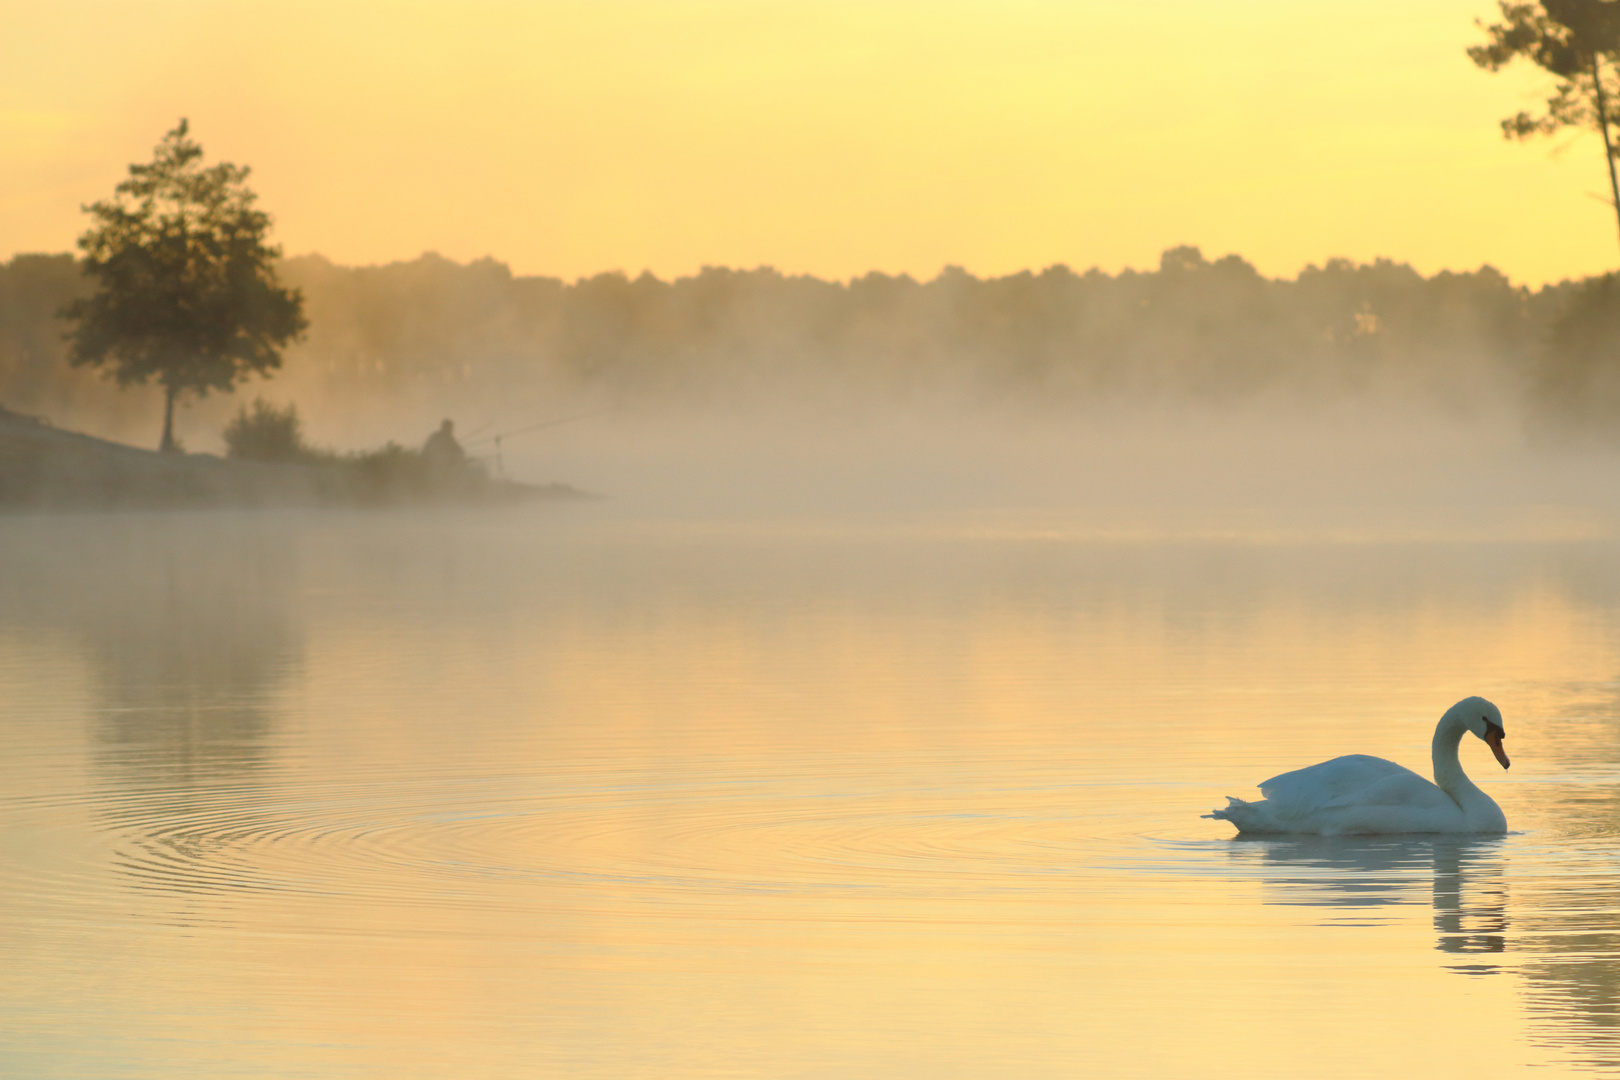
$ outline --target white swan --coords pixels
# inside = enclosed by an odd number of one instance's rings
[[[1365,755],[1344,756],[1268,779],[1258,786],[1265,798],[1254,803],[1228,796],[1228,806],[1204,817],[1231,821],[1241,832],[1332,835],[1412,833],[1505,833],[1506,819],[1498,804],[1466,777],[1458,758],[1458,745],[1465,730],[1486,741],[1504,770],[1511,764],[1501,744],[1505,734],[1499,708],[1481,697],[1469,697],[1449,708],[1437,725],[1432,744],[1434,783],[1391,761]]]

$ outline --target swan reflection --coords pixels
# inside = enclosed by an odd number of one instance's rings
[[[1510,920],[1502,837],[1405,836],[1252,838],[1239,836],[1232,841],[1232,860],[1254,872],[1261,879],[1266,903],[1320,908],[1329,921],[1343,925],[1380,923],[1394,920],[1394,912],[1381,916],[1379,908],[1428,903],[1432,908],[1437,951],[1476,959],[1506,952]],[[1500,965],[1473,959],[1445,965],[1452,970],[1471,975],[1494,974]]]
[[[1615,887],[1611,865],[1590,846],[1567,837],[1505,838],[1393,837],[1341,838],[1233,838],[1228,852],[1238,876],[1260,882],[1264,904],[1312,907],[1333,925],[1388,925],[1408,917],[1411,908],[1426,902],[1432,910],[1433,945],[1444,969],[1465,976],[1516,974],[1530,1020],[1532,1040],[1568,1056],[1581,1067],[1605,1070],[1620,1067],[1620,888]],[[1587,818],[1603,816],[1589,790],[1580,792]],[[1620,820],[1619,795],[1607,809],[1613,820]],[[1541,794],[1557,800],[1556,788],[1550,784]],[[1510,874],[1510,850],[1519,869]]]
[[[1509,924],[1507,887],[1501,839],[1470,841],[1465,849],[1456,842],[1435,841],[1433,857],[1432,905],[1435,931],[1439,934],[1437,949],[1450,954],[1499,954],[1505,952]],[[1448,965],[1453,970],[1475,974],[1498,970],[1493,964]]]

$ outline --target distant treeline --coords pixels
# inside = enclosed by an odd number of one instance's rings
[[[517,397],[554,401],[562,394],[621,404],[835,400],[942,398],[972,403],[1065,407],[1085,401],[1404,394],[1460,404],[1505,393],[1541,416],[1603,422],[1620,412],[1620,286],[1610,277],[1527,290],[1490,268],[1425,277],[1403,263],[1333,260],[1288,279],[1267,279],[1237,255],[1209,261],[1194,247],[1167,250],[1155,272],[1075,272],[1064,266],[983,279],[950,267],[930,281],[873,273],[844,283],[756,270],[710,269],[672,281],[610,273],[574,281],[518,276],[491,258],[461,265],[435,255],[378,267],[342,268],[317,255],[289,259],[281,267],[282,280],[303,290],[312,329],[262,394],[374,412],[394,404],[475,403]],[[113,386],[66,365],[58,309],[87,288],[70,255],[21,255],[0,266],[0,404],[62,421],[72,415],[151,416],[151,402],[123,400]]]

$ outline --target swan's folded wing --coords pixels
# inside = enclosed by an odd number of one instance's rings
[[[1417,806],[1438,805],[1436,798],[1448,804],[1450,799],[1431,782],[1408,769],[1388,760],[1366,755],[1348,755],[1271,778],[1260,785],[1261,793],[1284,813],[1351,805],[1364,806],[1378,805]]]

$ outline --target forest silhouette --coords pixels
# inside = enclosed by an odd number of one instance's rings
[[[535,414],[566,398],[647,409],[662,405],[890,407],[902,402],[1060,411],[1085,403],[1343,400],[1394,395],[1462,410],[1478,400],[1509,401],[1546,427],[1604,427],[1619,410],[1620,292],[1607,277],[1526,289],[1492,268],[1424,276],[1406,264],[1335,259],[1290,278],[1267,278],[1236,254],[1210,261],[1194,246],[1166,250],[1156,271],[1076,272],[1063,265],[987,279],[950,266],[931,280],[872,273],[847,281],[712,267],[673,281],[609,272],[573,281],[517,275],[493,258],[460,264],[433,254],[385,266],[343,267],[315,254],[284,260],[278,273],[307,298],[308,339],[289,349],[282,373],[241,393],[367,416],[414,416],[533,401]],[[18,255],[0,266],[0,404],[117,437],[150,424],[151,404],[67,363],[61,309],[89,290],[72,255]],[[215,430],[239,402],[225,399]]]

